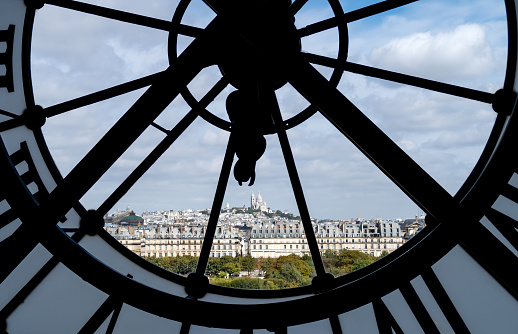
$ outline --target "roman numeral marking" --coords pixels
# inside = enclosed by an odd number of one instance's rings
[[[0,75],[0,87],[5,87],[9,93],[14,91],[13,81],[12,60],[12,56],[15,26],[10,24],[7,30],[0,30],[0,45],[5,44],[5,47],[0,47],[0,50],[4,49],[4,51],[0,53],[0,68],[3,67],[5,68],[4,73]],[[0,73],[2,73],[1,69]]]
[[[23,209],[29,212],[38,206],[34,199],[38,200],[44,196],[49,195],[37,172],[26,142],[20,143],[20,149],[9,156],[4,158],[0,163],[0,170],[3,175],[12,175],[3,186],[10,191],[0,194],[0,199],[6,200],[10,208],[0,216],[0,227],[6,226],[17,218],[20,218],[22,225],[16,229],[12,235],[0,243],[0,252],[8,252],[13,255],[7,258],[3,263],[3,269],[0,273],[0,284],[8,275],[32,250],[39,242],[37,236],[29,232],[30,228],[29,224],[23,224],[24,220],[24,215],[20,213]],[[38,188],[30,193],[32,197],[27,196],[27,192],[20,187],[20,179],[24,182],[28,190],[32,188]],[[5,148],[2,143],[0,148],[5,153]],[[25,168],[21,167],[22,162],[26,164]],[[26,171],[19,174],[18,169]],[[17,211],[17,215],[12,213]]]
[[[401,284],[400,290],[402,294],[420,325],[423,329],[425,333],[436,334],[440,334],[440,333],[431,317],[417,294],[410,282]]]
[[[48,192],[43,184],[42,180],[37,173],[36,168],[29,151],[28,146],[26,142],[22,142],[20,145],[20,150],[16,151],[10,156],[12,163],[16,166],[23,162],[27,163],[28,170],[20,175],[21,178],[27,186],[31,189],[30,185],[33,183],[35,184],[35,191],[30,191],[37,201],[41,201],[42,198],[48,195]]]
[[[392,333],[400,334],[404,334],[401,328],[395,319],[381,299],[373,300],[374,311],[380,334],[394,334]]]
[[[20,305],[23,303],[27,296],[29,296],[34,290],[60,262],[56,257],[53,257],[39,270],[19,292],[10,300],[4,308],[0,310],[0,319],[7,319],[12,312]],[[84,237],[84,233],[78,232],[73,235],[72,238],[74,241],[78,242]]]
[[[112,315],[108,328],[106,333],[112,333],[121,310],[122,306],[122,302],[118,301],[111,295],[100,307],[95,313],[82,328],[79,332],[80,334],[89,333],[94,333],[102,324],[106,320],[111,313]]]
[[[431,268],[429,268],[421,275],[424,281],[444,315],[454,331],[459,334],[469,334],[470,332],[465,323],[439,280]]]

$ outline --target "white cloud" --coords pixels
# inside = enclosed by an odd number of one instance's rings
[[[418,149],[418,145],[412,141],[410,140],[403,139],[397,142],[397,143],[404,151],[409,152],[416,152]]]
[[[480,145],[483,141],[487,140],[487,128],[485,132],[477,128],[471,128],[453,132],[447,132],[442,134],[437,138],[431,140],[424,145],[429,145],[436,149],[441,149],[446,150],[452,148],[457,148],[464,149],[467,147]]]
[[[228,142],[228,138],[229,138],[228,132],[207,130],[203,135],[201,142],[202,145],[214,146],[215,145],[222,146],[226,146]]]
[[[127,80],[144,76],[164,70],[168,66],[167,51],[167,43],[162,43],[154,45],[151,48],[139,47],[124,45],[119,38],[114,38],[109,40],[105,43],[112,48],[115,55],[123,62],[124,74],[124,79]]]
[[[401,38],[397,38],[380,47],[373,49],[368,55],[368,60],[377,67],[399,71],[409,74],[430,78],[444,80],[479,76],[490,72],[495,69],[492,51],[486,39],[485,27],[479,24],[463,24],[452,30],[433,34],[429,31],[416,33]]]

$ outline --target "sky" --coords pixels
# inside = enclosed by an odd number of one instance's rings
[[[507,57],[507,35],[503,1],[490,0],[422,0],[397,9],[350,23],[348,27],[348,61],[493,93],[503,86]],[[167,32],[81,13],[47,4],[36,13],[31,58],[35,103],[46,107],[164,70],[169,66]],[[472,170],[486,142],[495,118],[491,105],[355,74],[344,72],[337,88],[453,196]],[[302,124],[287,131],[310,215],[321,219],[382,218],[387,219],[410,218],[423,212],[322,116],[317,113]],[[129,207],[137,213],[154,210],[206,209],[211,207],[229,134],[198,118],[156,163],[110,211]],[[115,98],[84,107],[48,119],[42,131],[60,172],[65,176],[144,92],[145,88]],[[298,213],[277,135],[267,135],[267,150],[256,164],[256,184],[239,186],[231,175],[223,202],[233,207],[249,206],[251,193],[260,194],[271,209]],[[164,134],[151,126],[81,200],[86,209],[96,209],[163,138]],[[163,0],[98,0],[95,4],[170,21],[178,2]],[[336,28],[301,39],[303,51],[336,58],[339,40]],[[330,17],[334,14],[326,0],[309,1],[294,18],[297,29]],[[287,84],[276,91],[283,119],[291,117],[307,107],[309,103]],[[216,16],[201,0],[191,0],[181,23],[203,28]],[[218,67],[204,68],[188,86],[193,96],[200,100],[221,77]],[[170,130],[191,108],[178,96],[155,122]],[[226,120],[225,99],[235,88],[228,85],[207,109],[215,115]],[[339,1],[345,12],[366,6],[376,1]],[[182,35],[177,46],[179,54],[193,39]],[[329,77],[331,69],[314,65],[324,76]]]

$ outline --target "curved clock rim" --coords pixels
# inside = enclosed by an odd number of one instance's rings
[[[174,296],[145,286],[111,269],[91,256],[66,234],[57,227],[45,232],[41,236],[40,242],[66,266],[83,279],[109,295],[117,295],[127,304],[173,320],[190,321],[194,324],[227,328],[243,328],[246,324],[258,329],[268,325],[290,325],[326,318],[331,314],[343,313],[370,302],[373,296],[381,296],[397,288],[399,279],[409,280],[419,275],[423,269],[431,266],[458,244],[459,236],[449,237],[449,226],[440,223],[436,228],[427,228],[395,252],[364,269],[335,279],[327,292],[313,294],[310,286],[272,292],[244,290],[210,286],[209,293],[238,297],[259,299],[295,297],[288,301],[250,305],[234,304],[219,304]],[[511,165],[503,163],[506,159],[505,152],[512,148],[518,134],[514,111],[510,116],[499,115],[487,145],[479,161],[455,198],[472,210],[474,221],[479,221],[484,214],[481,203],[492,203],[498,195],[498,190],[507,182],[514,171]],[[35,9],[27,9],[23,34],[23,76],[25,97],[27,106],[34,106],[30,69],[30,51]],[[517,56],[516,37],[517,28],[514,1],[506,0],[509,39],[508,60],[504,89],[514,89]],[[186,279],[149,264],[103,232],[101,237],[131,261],[157,275],[184,286]],[[36,129],[34,135],[50,172],[57,183],[62,178],[47,146],[41,130]],[[331,302],[341,298],[345,300],[356,291],[361,291],[368,285],[371,293],[359,296],[356,300],[336,306]],[[175,312],[155,306],[150,301],[159,298],[176,306]],[[253,319],[255,314],[266,309],[273,310],[266,319]],[[233,323],[221,318],[219,312],[233,314],[238,320]],[[286,320],[286,314],[274,310],[289,309],[298,315]],[[138,297],[120,294],[126,288],[136,289]],[[75,209],[81,214],[87,212],[79,202]],[[417,257],[421,264],[408,267]],[[441,240],[448,240],[433,248],[434,252],[428,251]],[[388,284],[371,286],[381,280]],[[196,317],[198,313],[206,314],[205,318]],[[101,272],[105,275],[99,278],[96,272]],[[313,305],[320,305],[317,310]]]

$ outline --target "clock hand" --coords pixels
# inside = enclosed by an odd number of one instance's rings
[[[266,110],[270,113],[276,129],[281,147],[293,192],[301,218],[302,223],[306,232],[306,237],[311,253],[317,276],[324,277],[326,273],[315,234],[311,223],[311,219],[296,165],[286,131],[275,93],[272,89],[259,82],[258,86],[259,100],[262,108]]]
[[[256,163],[264,153],[266,148],[266,141],[261,130],[267,126],[267,119],[261,114],[257,97],[257,93],[252,90],[242,89],[233,92],[227,97],[226,104],[227,112],[232,123],[232,132],[236,139],[234,147],[238,160],[234,167],[234,176],[240,185],[250,179],[249,186],[253,186],[255,179],[255,169]],[[271,120],[269,125],[271,126]]]

